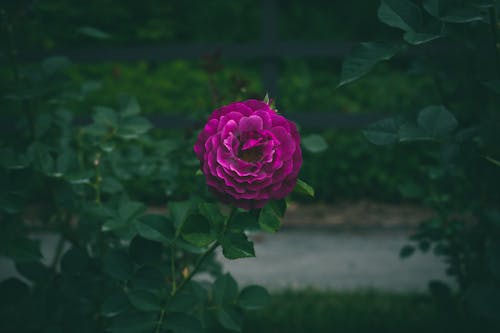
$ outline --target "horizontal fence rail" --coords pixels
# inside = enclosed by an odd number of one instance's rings
[[[18,56],[20,61],[34,61],[55,55],[63,55],[76,62],[121,61],[136,61],[140,60],[159,61],[165,61],[179,59],[200,59],[207,55],[220,54],[221,58],[245,60],[255,59],[320,57],[339,58],[345,55],[355,43],[349,42],[291,42],[263,43],[259,42],[244,44],[220,43],[200,43],[156,45],[90,47],[66,48],[45,52],[37,52],[23,53]]]
[[[376,121],[386,117],[388,115],[371,113],[364,113],[354,114],[322,112],[313,113],[293,112],[287,112],[285,116],[296,123],[303,129],[312,130],[339,129],[360,129]],[[177,114],[155,114],[144,116],[150,120],[155,129],[199,129],[203,126],[204,121]],[[16,131],[16,124],[19,119],[18,117],[4,116],[0,116],[0,130],[12,133]],[[91,123],[91,118],[84,116],[75,117],[74,126],[84,126]]]

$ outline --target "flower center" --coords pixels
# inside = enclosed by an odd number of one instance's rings
[[[261,159],[262,155],[262,146],[255,146],[244,150],[240,147],[238,154],[238,157],[243,160],[247,162],[255,162]]]

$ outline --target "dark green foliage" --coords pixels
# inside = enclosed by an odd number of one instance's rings
[[[360,333],[379,332],[397,333],[402,332],[416,333],[423,332],[439,333],[444,332],[475,332],[479,326],[481,332],[496,332],[499,327],[490,320],[479,320],[463,314],[450,307],[442,312],[433,298],[424,294],[401,294],[376,291],[347,291],[289,290],[273,294],[269,306],[261,310],[249,313],[244,325],[243,332],[250,333],[266,332],[270,331],[275,333],[330,332]]]
[[[136,98],[120,96],[117,107],[97,106],[92,108],[92,122],[85,125],[75,124],[64,88],[49,96],[22,96],[39,107],[28,105],[15,124],[17,131],[15,135],[7,131],[0,138],[0,151],[3,157],[0,167],[0,182],[5,185],[0,198],[0,255],[14,261],[17,272],[30,284],[11,278],[0,282],[0,332],[18,332],[219,332],[223,328],[241,332],[244,309],[265,307],[269,296],[263,288],[255,287],[242,293],[240,302],[238,286],[229,274],[223,275],[214,255],[215,248],[221,246],[223,255],[230,259],[254,256],[253,244],[246,236],[245,229],[260,228],[267,230],[278,226],[286,208],[284,201],[267,206],[264,210],[273,216],[273,223],[257,223],[261,210],[246,212],[233,208],[230,214],[207,193],[200,191],[178,195],[165,179],[178,179],[180,170],[187,171],[192,182],[198,165],[187,161],[192,158],[193,132],[182,139],[155,140],[150,132],[151,124],[141,115],[141,108]],[[143,180],[142,186],[153,186],[172,190],[160,200],[167,201],[168,210],[162,209],[153,214],[134,192],[136,178]],[[61,238],[55,250],[48,258],[42,258],[39,242],[31,238],[34,230],[42,230]],[[42,63],[42,69],[53,74],[63,70],[69,63],[62,58],[52,58]],[[209,273],[216,282],[200,284],[191,280],[199,271]],[[23,103],[15,102],[15,106],[23,110]],[[182,179],[177,186],[186,185]],[[43,115],[32,114],[35,110]]]
[[[382,0],[378,12],[379,19],[385,24],[405,31],[403,41],[418,46],[411,49],[416,52],[424,48],[425,54],[415,59],[419,66],[433,72],[435,85],[441,100],[441,105],[430,105],[413,114],[406,114],[382,120],[368,127],[364,132],[366,138],[376,145],[387,145],[401,142],[422,147],[428,159],[418,168],[425,177],[423,181],[415,181],[401,187],[402,193],[411,198],[420,198],[436,210],[436,217],[422,223],[417,232],[411,239],[416,244],[403,247],[400,253],[401,257],[408,257],[418,248],[425,252],[431,250],[437,255],[443,257],[447,265],[446,273],[457,279],[463,308],[478,318],[499,323],[498,310],[500,295],[500,281],[497,274],[498,246],[500,239],[500,226],[498,218],[498,205],[500,198],[500,171],[498,161],[498,144],[500,137],[498,130],[500,119],[497,110],[500,103],[500,98],[494,84],[500,77],[499,29],[496,4],[491,1],[469,1],[428,0],[420,2]],[[434,281],[429,284],[431,292],[443,309],[450,309],[453,297],[449,288],[441,282]],[[433,49],[437,44],[430,42],[438,37],[453,49],[445,58]],[[370,59],[378,62],[379,55],[373,54]],[[354,60],[347,58],[345,64]]]

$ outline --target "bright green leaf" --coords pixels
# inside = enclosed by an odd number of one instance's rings
[[[225,234],[224,234],[221,240],[221,243],[223,251],[223,255],[228,259],[235,259],[247,257],[255,257],[254,247],[252,242],[247,239],[246,235],[242,232],[230,232]]]
[[[260,227],[265,231],[270,232],[272,233],[278,231],[281,225],[281,222],[278,216],[271,205],[267,204],[261,209],[258,222],[259,222]]]
[[[295,187],[294,188],[294,192],[301,194],[307,195],[308,196],[313,197],[315,196],[315,192],[313,188],[308,184],[300,179],[298,179]]]

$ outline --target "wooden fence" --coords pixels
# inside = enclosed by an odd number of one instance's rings
[[[332,58],[339,58],[345,55],[353,44],[344,42],[290,42],[280,41],[278,37],[278,5],[277,0],[261,0],[261,38],[256,42],[243,44],[227,43],[197,43],[144,46],[121,46],[63,49],[48,53],[28,54],[20,55],[21,60],[29,61],[56,54],[63,54],[73,61],[80,62],[119,61],[134,61],[138,60],[163,61],[178,59],[199,59],[210,54],[219,53],[224,59],[258,59],[262,61],[262,76],[263,86],[270,96],[279,96],[277,84],[279,75],[278,66],[278,61],[283,58],[311,58],[315,57]],[[339,113],[334,110],[323,113],[312,113],[305,110],[295,110],[289,116],[302,126],[308,128],[320,129],[333,128],[357,128],[364,127],[369,123],[381,118],[381,115],[373,114],[351,114]],[[156,115],[150,117],[154,125],[160,128],[175,128],[191,126],[193,122],[182,116]]]

